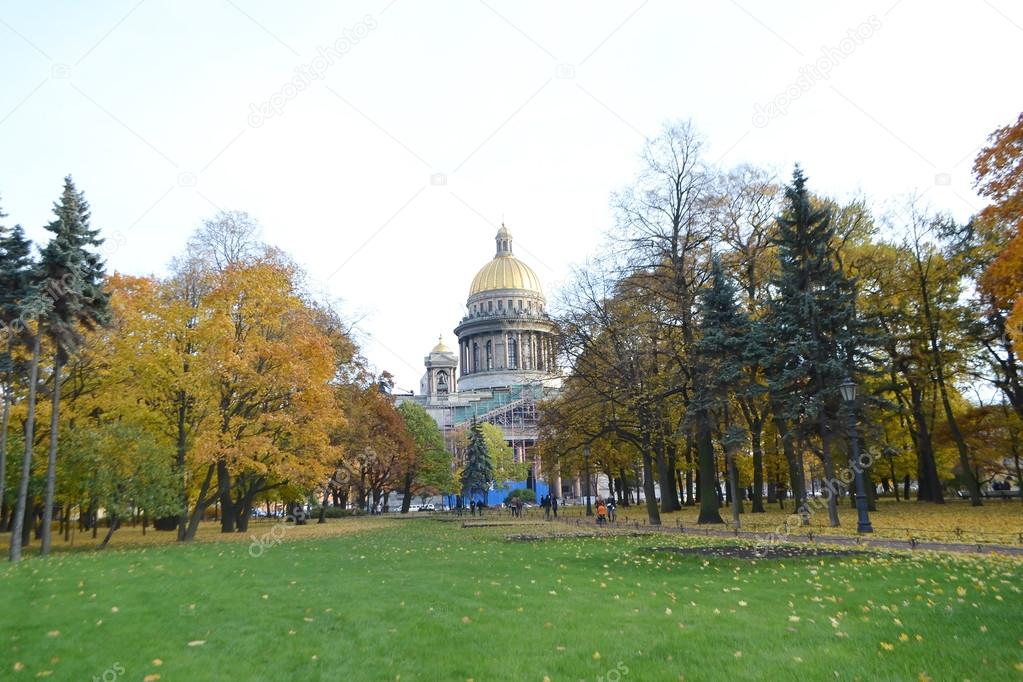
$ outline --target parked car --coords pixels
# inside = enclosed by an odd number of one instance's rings
[[[435,505],[431,503],[429,503],[419,506],[418,512],[419,511],[431,511],[429,512],[435,511]]]

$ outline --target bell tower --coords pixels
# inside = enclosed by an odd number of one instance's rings
[[[431,399],[443,399],[456,391],[457,363],[457,358],[453,351],[444,344],[442,337],[439,337],[437,344],[424,359],[426,373],[422,380],[421,393]]]

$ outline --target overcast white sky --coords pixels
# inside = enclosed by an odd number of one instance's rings
[[[265,239],[284,248],[306,267],[315,286],[340,300],[358,325],[366,354],[378,368],[393,371],[401,388],[417,388],[424,355],[442,332],[451,342],[473,274],[494,254],[493,234],[503,217],[516,239],[516,253],[535,268],[550,296],[610,228],[609,193],[630,181],[643,140],[671,118],[690,118],[708,139],[711,159],[728,166],[750,161],[788,174],[794,161],[804,165],[814,191],[844,199],[863,192],[877,202],[914,190],[934,206],[964,219],[982,205],[970,187],[971,160],[987,135],[1023,110],[1020,83],[1023,5],[1005,0],[985,2],[680,2],[673,0],[574,2],[485,0],[336,2],[203,1],[1,2],[0,10],[0,206],[38,239],[65,174],[71,173],[92,204],[94,223],[109,238],[109,268],[133,274],[161,273],[199,222],[220,208],[247,210],[263,224]],[[297,78],[310,84],[298,92],[285,85]],[[762,108],[780,96],[787,101],[776,111]]]

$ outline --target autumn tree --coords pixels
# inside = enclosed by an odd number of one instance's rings
[[[980,214],[981,219],[1001,226],[1010,237],[1003,251],[985,269],[981,282],[982,286],[1007,311],[1006,328],[1017,344],[1023,339],[1023,113],[1016,122],[998,129],[989,136],[989,144],[978,155],[973,166],[978,192],[992,202]]]
[[[413,446],[413,451],[407,461],[402,487],[402,500],[401,513],[408,513],[410,506],[414,487],[420,489],[431,489],[439,493],[450,478],[450,457],[444,447],[443,437],[436,423],[422,406],[412,401],[405,401],[397,408]]]
[[[651,398],[637,405],[644,432],[650,433],[650,444],[658,476],[662,512],[680,509],[675,473],[678,453],[678,430],[694,388],[690,367],[696,335],[695,318],[697,293],[709,274],[709,255],[717,237],[713,208],[716,197],[717,172],[703,159],[703,139],[688,120],[666,124],[656,138],[649,140],[642,151],[642,166],[632,186],[615,196],[617,239],[628,261],[630,287],[620,293],[637,297],[654,312],[637,335],[649,342],[644,358],[644,372]],[[701,477],[713,476],[713,472],[700,470]],[[682,403],[673,411],[672,402]]]

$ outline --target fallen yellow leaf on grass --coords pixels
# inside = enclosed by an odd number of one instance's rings
[[[52,630],[47,633],[47,636],[52,638],[57,637],[61,634],[59,630]]]
[[[194,640],[188,642],[188,646],[191,647],[195,647],[204,645],[206,642],[206,640]]]
[[[467,624],[471,622],[471,618],[468,616],[463,616],[461,620],[462,624]]]
[[[894,645],[888,642],[882,642],[881,641],[880,646],[887,651],[891,651],[894,649]]]
[[[146,675],[143,679],[143,682],[155,682],[161,679],[161,674],[156,673]]]

